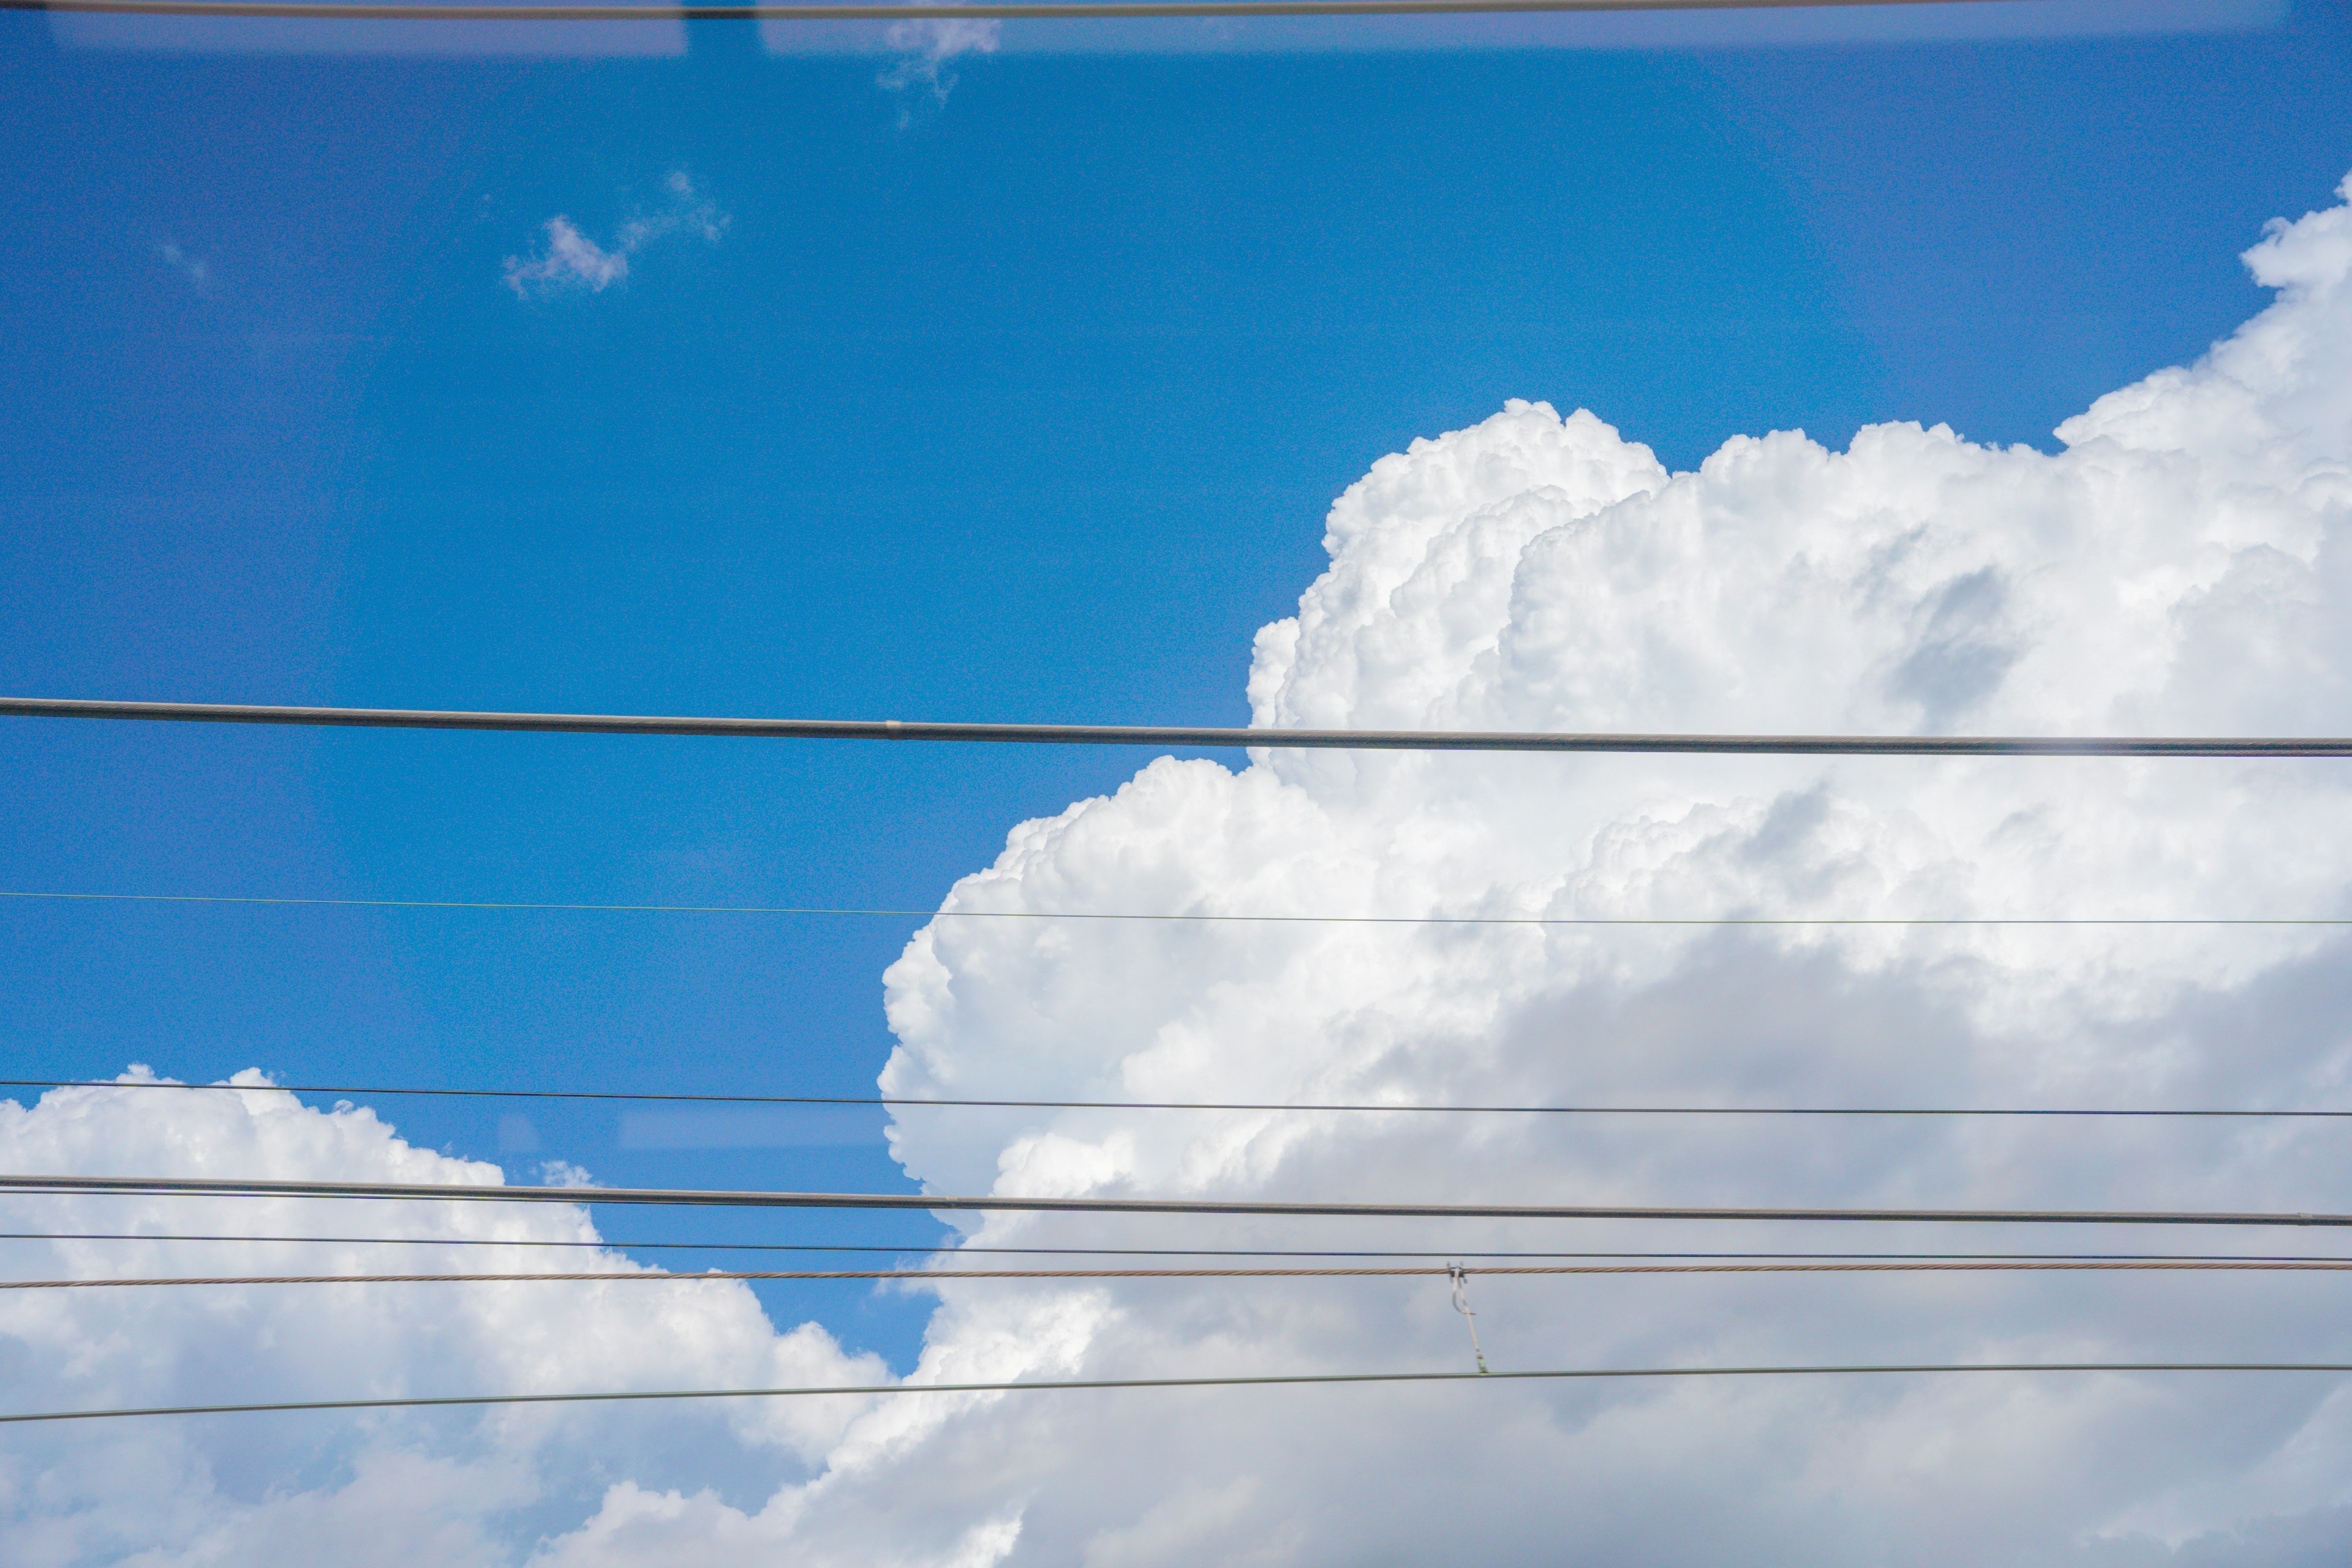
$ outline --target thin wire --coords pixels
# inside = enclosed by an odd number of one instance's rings
[[[1268,914],[1248,913],[1023,910],[803,906],[622,904],[0,890],[0,900],[534,912],[716,914],[803,917],[1276,924],[1539,927],[2338,927],[2352,925],[2352,917],[1955,917],[1716,916],[1683,917]]]
[[[2340,1374],[2352,1372],[2352,1363],[2216,1362],[2183,1363],[2094,1363],[2081,1362],[1549,1369],[1534,1371],[1321,1373],[1192,1378],[1153,1378],[880,1384],[712,1390],[667,1390],[562,1394],[430,1396],[206,1405],[0,1415],[0,1424],[149,1416],[499,1405],[919,1394],[989,1394],[1097,1390],[1478,1382],[1961,1373],[2238,1373]]]
[[[2294,1262],[2168,1258],[2142,1260],[2078,1260],[1633,1263],[1469,1266],[1367,1267],[1033,1269],[722,1270],[683,1273],[658,1271],[578,1271],[115,1278],[0,1280],[0,1291],[132,1287],[210,1287],[542,1282],[846,1281],[1195,1279],[1528,1276],[2099,1271],[2228,1271],[2300,1272],[2352,1271],[2352,1259]]]
[[[218,1196],[640,1205],[742,1208],[1246,1215],[1289,1217],[1392,1217],[1519,1220],[1571,1219],[1900,1223],[2156,1225],[2352,1227],[2352,1213],[1886,1208],[1665,1206],[1612,1205],[1443,1205],[1389,1203],[877,1194],[226,1180],[204,1178],[0,1174],[0,1190],[50,1194]]]
[[[281,1243],[726,1251],[1114,1257],[1158,1257],[1659,1259],[1779,1260],[2033,1260],[2352,1263],[2352,1258],[2320,1255],[2194,1255],[2107,1253],[1901,1253],[1583,1251],[1498,1251],[1357,1249],[1034,1247],[927,1244],[890,1247],[870,1245],[466,1238],[110,1233],[0,1232],[0,1240]]]
[[[1834,736],[1340,730],[752,719],[530,713],[0,698],[0,716],[341,727],[856,741],[902,741],[1209,749],[1336,749],[1591,753],[1791,755],[2293,758],[2352,757],[2352,738]],[[1455,4],[1477,7],[1574,5],[1580,0],[1340,0],[1345,4],[1414,8]],[[4,0],[30,9],[66,5],[193,6],[211,0]],[[881,6],[795,7],[796,11],[872,18],[887,14]],[[251,5],[248,14],[312,15],[310,7]],[[924,15],[970,17],[971,6],[926,8]],[[563,7],[521,7],[534,16],[554,16]],[[659,8],[662,16],[690,15],[698,8]],[[1146,6],[1126,6],[1117,14],[1157,14]],[[1325,0],[1308,0],[1303,10],[1328,9]],[[1000,6],[996,15],[1019,16],[1023,7]],[[1203,5],[1183,14],[1217,14]]]
[[[0,1088],[155,1089],[358,1096],[741,1105],[795,1107],[1014,1109],[1314,1113],[1517,1114],[1591,1116],[1845,1117],[1850,1118],[2115,1118],[2352,1120],[2352,1109],[2251,1109],[1618,1105],[1391,1103],[1387,1102],[1209,1102],[714,1094],[656,1091],[500,1089],[425,1087],[199,1083],[149,1079],[0,1079]]]
[[[418,20],[792,20],[889,21],[972,16],[976,9],[996,18],[1108,18],[1366,16],[1802,8],[1862,4],[1915,4],[1926,0],[1088,0],[961,5],[936,4],[557,5],[336,4],[304,0],[0,0],[0,9],[110,14]]]

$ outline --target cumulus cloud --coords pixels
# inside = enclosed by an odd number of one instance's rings
[[[0,1562],[32,1566],[133,1560],[161,1565],[251,1563],[272,1555],[365,1563],[508,1563],[540,1532],[570,1528],[599,1507],[607,1469],[652,1484],[766,1492],[822,1459],[857,1413],[847,1399],[677,1411],[514,1412],[235,1426],[204,1419],[10,1431],[0,1446]],[[436,1297],[422,1313],[415,1288],[221,1288],[8,1293],[0,1302],[0,1349],[12,1410],[299,1398],[330,1385],[366,1394],[875,1382],[879,1363],[846,1355],[814,1324],[779,1334],[741,1284],[517,1284]],[[247,1073],[252,1092],[182,1096],[129,1088],[52,1091],[32,1108],[0,1101],[0,1169],[28,1171],[328,1175],[357,1180],[499,1184],[499,1169],[411,1147],[365,1108],[310,1110]],[[59,1241],[8,1244],[13,1278],[369,1271],[386,1268],[385,1251],[357,1245]],[[328,1237],[352,1232],[319,1203],[92,1197],[0,1200],[0,1229]],[[458,1241],[593,1241],[586,1212],[559,1205],[371,1205],[366,1231]],[[545,1251],[471,1246],[399,1247],[400,1268],[420,1272],[545,1268]],[[582,1248],[583,1270],[641,1273],[619,1255]]]
[[[262,1427],[152,1427],[4,1440],[10,1561],[240,1562],[343,1528],[390,1557],[600,1568],[773,1556],[803,1564],[1579,1563],[2096,1563],[2340,1562],[2352,1534],[2352,1387],[2323,1380],[2076,1375],[914,1397],[841,1409],[535,1414]],[[2109,395],[2062,427],[2055,455],[1888,424],[1833,453],[1795,432],[1737,439],[1680,475],[1594,416],[1528,403],[1380,461],[1330,510],[1328,570],[1256,644],[1248,693],[1263,726],[2342,734],[2352,728],[2352,206],[2276,226],[2246,258],[2274,303],[2201,361]],[[2352,1072],[2352,952],[2331,927],[1291,924],[939,921],[887,973],[896,1096],[1751,1103],[2342,1104]],[[1111,795],[1020,826],[949,909],[1632,919],[2350,916],[2352,783],[2337,764],[2261,762],[1480,757],[1262,752],[1243,770],[1163,758]],[[2352,1156],[2323,1124],[1771,1121],[899,1109],[893,1150],[931,1190],[1423,1199],[2342,1208]],[[1864,1360],[2352,1359],[2339,1278],[1937,1276],[1529,1279],[1484,1276],[1471,1289],[1496,1368]],[[813,1325],[782,1334],[715,1285],[484,1296],[426,1323],[356,1288],[331,1323],[264,1296],[0,1303],[24,1404],[159,1401],[196,1392],[698,1382],[867,1377]],[[1443,1279],[940,1283],[917,1381],[1469,1366],[1467,1340]],[[405,1147],[366,1111],[94,1089],[0,1113],[5,1166],[495,1179],[492,1171]],[[1981,1234],[1492,1224],[1431,1227],[999,1215],[969,1224],[990,1243],[1454,1247],[1985,1247]],[[99,1228],[159,1199],[15,1200],[16,1227]],[[592,1231],[577,1211],[497,1217],[386,1206],[387,1224]],[[58,1241],[43,1267],[146,1270],[163,1260]],[[1993,1244],[2113,1248],[2115,1237],[2038,1235]],[[2131,1248],[2215,1247],[2216,1237],[2140,1235]]]
[[[1381,461],[1330,512],[1330,570],[1257,643],[1249,689],[1258,724],[1586,730],[2338,733],[2352,726],[2346,534],[2352,505],[2352,216],[2342,205],[2273,229],[2247,260],[2277,301],[2203,361],[2111,395],[2063,426],[2058,454],[1975,446],[1947,429],[1884,425],[1834,453],[1794,432],[1734,441],[1680,476],[1591,416],[1528,404]],[[891,1093],[1267,1100],[2337,1104],[2351,1059],[2342,941],[2325,928],[1142,926],[943,921],[890,971]],[[2043,1562],[2250,1558],[2352,1541],[2340,1436],[2352,1399],[2326,1384],[2108,1378],[1460,1392],[984,1413],[933,1439],[932,1463],[982,1462],[1028,1504],[1021,1558],[1041,1562],[1832,1561]],[[949,907],[1582,918],[2341,915],[2352,867],[2342,771],[2306,763],[1517,758],[1264,751],[1244,772],[1163,759],[1116,794],[1024,826]],[[1682,1123],[1100,1112],[901,1115],[893,1138],[907,1169],[939,1190],[1426,1198],[2316,1207],[2352,1176],[2336,1139],[2268,1126]],[[1496,1366],[2343,1354],[2336,1292],[2273,1279],[1522,1280],[1475,1283],[1488,1357]],[[1463,1330],[1435,1281],[1408,1291],[1220,1285],[1120,1290],[1083,1352],[1088,1373],[1468,1363]],[[1428,1247],[1985,1246],[1983,1236],[1363,1226],[1349,1239]],[[1003,1215],[979,1227],[989,1241],[1108,1239],[1099,1222]],[[1295,1228],[1223,1225],[1220,1243],[1299,1244]],[[949,1287],[950,1306],[978,1315],[1003,1299]]]
[[[698,237],[710,245],[719,242],[730,220],[709,198],[698,191],[687,173],[672,172],[665,182],[667,199],[662,206],[624,222],[609,247],[598,245],[562,214],[543,224],[545,240],[538,254],[526,258],[508,257],[503,263],[503,280],[520,299],[530,299],[583,289],[596,294],[629,277],[631,258],[654,243],[674,237]]]

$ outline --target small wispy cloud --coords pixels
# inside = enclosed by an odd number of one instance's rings
[[[156,242],[155,254],[163,263],[184,275],[198,293],[207,291],[211,278],[209,263],[206,259],[190,254],[174,241],[167,239]]]
[[[540,252],[528,258],[509,257],[504,260],[503,279],[519,298],[527,299],[581,289],[597,293],[628,278],[632,258],[656,242],[675,237],[696,237],[716,244],[730,221],[709,198],[698,191],[687,173],[672,172],[664,184],[669,198],[663,207],[625,221],[609,245],[602,247],[561,214],[543,224],[545,241]]]
[[[590,1188],[600,1184],[586,1169],[568,1162],[558,1159],[542,1162],[538,1168],[542,1184],[554,1187]]]
[[[886,32],[886,42],[891,49],[903,52],[900,60],[876,79],[878,86],[896,93],[927,95],[935,106],[944,104],[957,79],[946,63],[961,55],[995,53],[1000,47],[1001,23],[994,20],[950,18],[895,22]],[[913,121],[913,103],[901,100],[900,125],[905,126]]]

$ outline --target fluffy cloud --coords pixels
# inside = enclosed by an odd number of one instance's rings
[[[774,1556],[806,1564],[1878,1562],[2100,1563],[2340,1561],[2352,1532],[2352,1393],[2323,1379],[2077,1376],[929,1396],[843,1409],[576,1412],[129,1429],[6,1440],[10,1561],[235,1562],[350,1529],[383,1555],[601,1568]],[[1261,724],[1607,729],[2333,733],[2351,731],[2352,207],[2273,227],[2247,260],[2276,301],[2203,361],[2113,394],[2063,427],[2054,455],[1884,425],[1836,454],[1794,433],[1737,440],[1679,476],[1592,416],[1528,404],[1381,461],[1330,512],[1330,568],[1257,644],[1249,692]],[[1093,923],[937,920],[887,973],[892,1093],[1223,1100],[2341,1104],[2352,1069],[2352,965],[2331,927]],[[1471,757],[1269,752],[1243,770],[1161,759],[1113,795],[1022,826],[947,909],[1582,918],[2343,916],[2352,857],[2340,763],[2199,762]],[[2352,1156],[2326,1125],[1765,1121],[1011,1110],[901,1113],[891,1136],[906,1169],[939,1191],[1658,1201],[2342,1207]],[[1497,1368],[1832,1360],[2352,1358],[2339,1276],[1510,1279],[1470,1287]],[[863,1377],[814,1327],[777,1335],[740,1292],[488,1294],[428,1324],[355,1289],[331,1324],[244,1295],[1,1305],[16,1398],[31,1405],[369,1386],[538,1385]],[[1442,1281],[942,1283],[917,1378],[948,1380],[1467,1366],[1468,1342]],[[14,1169],[163,1169],[479,1179],[488,1173],[403,1146],[364,1111],[301,1112],[274,1098],[86,1090],[0,1119],[0,1162]],[[971,1223],[991,1243],[1527,1247],[1985,1246],[1959,1231],[1151,1221],[1005,1215]],[[387,1210],[388,1224],[590,1231],[583,1217]],[[146,1269],[161,1259],[57,1245],[58,1268]],[[13,1215],[67,1227],[130,1201],[88,1199]],[[2010,1236],[1998,1243],[2115,1247],[2115,1237]],[[2135,1248],[2217,1240],[2139,1234]]]
[[[509,1532],[572,1525],[597,1500],[573,1495],[581,1478],[613,1473],[675,1485],[770,1490],[835,1446],[856,1407],[837,1399],[672,1412],[435,1414],[241,1426],[178,1419],[99,1428],[14,1429],[0,1454],[0,1561],[25,1566],[123,1560],[173,1565],[250,1563],[284,1545],[298,1561],[332,1539],[342,1563],[509,1563]],[[846,1356],[814,1324],[778,1335],[745,1286],[723,1281],[677,1287],[594,1283],[505,1286],[438,1297],[428,1315],[397,1288],[9,1292],[0,1301],[0,1341],[11,1409],[303,1398],[331,1385],[364,1396],[516,1388],[562,1390],[872,1382],[884,1369]],[[0,1166],[16,1171],[343,1175],[353,1179],[437,1183],[499,1182],[499,1170],[406,1145],[367,1109],[305,1110],[280,1093],[182,1095],[110,1089],[54,1090],[31,1110],[0,1101]],[[44,1196],[0,1203],[7,1230],[333,1236],[354,1228],[317,1202]],[[357,1247],[58,1241],[9,1247],[16,1278],[362,1271],[385,1268],[382,1251]],[[593,1240],[583,1210],[404,1203],[371,1205],[364,1230],[455,1240]],[[401,1247],[401,1267],[422,1271],[547,1268],[548,1252],[471,1246]],[[564,1255],[584,1269],[641,1271],[618,1255],[588,1249]]]
[[[2110,395],[2061,429],[2061,453],[1983,448],[1942,429],[1880,426],[1835,454],[1793,433],[1729,442],[1693,474],[1672,475],[1596,418],[1528,404],[1382,461],[1332,510],[1328,573],[1258,641],[1249,690],[1261,725],[1822,731],[2341,733],[2348,729],[2346,531],[2352,503],[2352,216],[2340,206],[2275,229],[2247,258],[2278,301],[2205,360]],[[2343,942],[2326,928],[1920,927],[1026,926],[938,921],[889,973],[893,1092],[1292,1100],[2340,1104],[2347,1063]],[[1422,1398],[1221,1398],[1175,1414],[1065,1406],[1013,1451],[1035,1561],[1713,1560],[1853,1560],[2035,1561],[2280,1554],[2290,1539],[2340,1552],[2352,1531],[2339,1439],[2352,1401],[2320,1383],[2075,1379],[1451,1393]],[[2343,770],[2324,763],[1446,757],[1266,751],[1238,776],[1208,763],[1158,762],[1115,795],[1024,826],[949,908],[1607,918],[2336,915],[2352,865]],[[943,1190],[1686,1201],[2318,1206],[2352,1177],[2340,1139],[2269,1126],[1684,1123],[1086,1112],[973,1122],[902,1116],[895,1142],[909,1171]],[[2345,1354],[2335,1292],[2276,1279],[1502,1282],[1474,1285],[1496,1364]],[[1465,1338],[1434,1283],[1413,1291],[1157,1286],[1126,1292],[1087,1348],[1087,1369],[1460,1364]],[[1864,1237],[1625,1226],[1420,1233],[1422,1246],[1837,1245]],[[1100,1236],[1101,1225],[1003,1217],[988,1238]],[[1984,1238],[1932,1232],[1868,1238],[1940,1249]]]
[[[580,289],[599,293],[628,277],[631,258],[655,242],[675,237],[694,237],[715,245],[730,221],[712,201],[697,191],[688,174],[674,171],[665,182],[667,201],[655,211],[635,216],[622,226],[610,247],[599,246],[561,214],[544,223],[545,242],[539,253],[529,258],[508,257],[503,265],[504,280],[519,298],[528,299]]]

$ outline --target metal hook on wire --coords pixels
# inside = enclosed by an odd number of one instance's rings
[[[1468,1325],[1477,1373],[1486,1374],[1488,1371],[1477,1336],[1475,1312],[1469,1306],[1466,1294],[1467,1270],[1463,1265],[1449,1263],[1448,1272],[1452,1286],[1452,1303],[1454,1310],[1464,1316]]]

